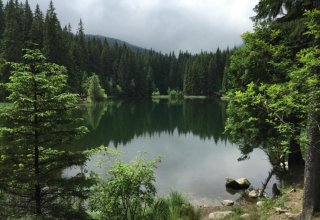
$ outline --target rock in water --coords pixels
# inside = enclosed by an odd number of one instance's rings
[[[231,200],[223,200],[222,203],[223,206],[230,206],[234,205],[234,202]]]
[[[240,178],[236,180],[235,180],[231,178],[226,178],[226,187],[229,188],[235,189],[237,190],[246,189],[252,184],[245,178]]]
[[[218,220],[223,219],[227,217],[233,213],[232,211],[217,211],[219,212],[214,212],[209,214],[208,218],[210,219],[208,220]]]

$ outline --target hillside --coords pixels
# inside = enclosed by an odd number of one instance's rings
[[[129,43],[125,41],[114,38],[104,36],[100,35],[96,35],[88,34],[85,36],[90,39],[94,38],[99,39],[102,41],[104,41],[106,39],[109,45],[112,46],[116,44],[116,43],[121,46],[125,45],[126,46],[134,51],[139,52],[148,51],[148,49],[143,48]]]

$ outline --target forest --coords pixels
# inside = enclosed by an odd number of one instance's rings
[[[104,37],[85,34],[85,23],[80,19],[75,31],[68,25],[62,28],[52,0],[45,14],[38,5],[32,12],[28,1],[8,0],[5,5],[0,1],[0,100],[7,103],[0,105],[0,217],[10,219],[78,219],[105,219],[105,215],[113,219],[199,219],[199,212],[176,191],[165,197],[157,197],[155,185],[155,170],[161,159],[147,161],[139,157],[128,164],[118,160],[105,172],[109,179],[103,179],[94,173],[88,174],[82,166],[93,156],[99,153],[107,158],[118,154],[99,144],[108,144],[113,141],[115,145],[128,142],[137,136],[150,135],[164,131],[168,133],[197,134],[203,139],[212,138],[213,142],[230,141],[238,146],[242,155],[239,160],[245,160],[257,148],[262,149],[269,157],[272,168],[271,175],[281,170],[286,162],[289,173],[294,174],[298,170],[304,170],[302,208],[299,218],[309,220],[320,213],[320,104],[320,2],[316,0],[260,0],[254,9],[253,31],[242,34],[243,44],[236,48],[196,54],[180,51],[178,55],[173,52],[166,54],[149,49],[135,49],[124,43],[111,43]],[[165,111],[160,100],[157,104],[142,104],[138,107],[118,101],[81,106],[80,99],[90,97],[92,101],[105,101],[105,91],[109,97],[128,98],[150,98],[153,94],[168,95],[172,90],[187,96],[205,96],[218,99],[221,95],[227,96],[227,103],[216,105],[227,111],[211,110],[204,101],[200,106],[191,105],[186,101],[168,103],[173,113],[165,115],[158,124],[160,112]],[[79,173],[66,179],[63,171],[73,166],[79,167]],[[81,107],[87,111],[87,128],[83,122],[84,118],[81,114]],[[90,138],[89,127],[100,134],[98,138]],[[88,133],[88,142],[78,139]],[[192,118],[194,114],[202,114],[196,121]],[[209,118],[216,124],[206,125]],[[152,121],[157,121],[157,126],[151,127]],[[125,126],[131,120],[131,127]],[[200,113],[199,107],[206,109]],[[220,136],[224,126],[226,131]],[[112,137],[105,135],[106,130]],[[79,142],[79,148],[73,146]],[[93,143],[92,149],[87,146]],[[106,124],[98,124],[104,120]]]
[[[70,92],[86,95],[85,83],[88,77],[95,74],[99,77],[102,87],[109,96],[140,98],[151,96],[153,92],[158,92],[162,95],[166,95],[169,90],[183,91],[185,95],[193,95],[216,96],[225,88],[224,81],[224,70],[230,53],[229,49],[221,51],[218,47],[215,53],[209,52],[203,52],[198,55],[180,51],[178,55],[173,52],[165,54],[151,50],[133,49],[125,44],[114,42],[110,44],[104,37],[85,34],[84,25],[81,18],[74,34],[70,24],[62,28],[56,13],[53,2],[51,2],[46,13],[42,12],[38,6],[32,11],[28,2],[22,3],[18,1],[10,0],[4,5],[0,0],[0,25],[1,65],[0,81],[4,83],[8,81],[10,69],[5,62],[20,62],[22,58],[22,48],[40,49],[50,62],[65,66],[68,71],[68,84]],[[7,94],[2,90],[0,99],[4,100]]]

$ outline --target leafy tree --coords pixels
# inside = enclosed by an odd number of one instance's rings
[[[85,127],[79,126],[80,119],[76,117],[78,99],[77,95],[66,93],[66,71],[64,67],[51,63],[47,63],[45,58],[39,50],[25,50],[22,63],[12,63],[13,72],[6,87],[10,94],[8,98],[12,105],[0,113],[3,124],[0,130],[5,144],[0,149],[1,153],[0,164],[0,188],[7,196],[0,206],[6,206],[6,212],[1,214],[6,218],[11,215],[16,218],[28,215],[46,218],[59,218],[86,217],[80,202],[76,207],[77,200],[86,198],[87,190],[91,183],[87,181],[83,173],[69,178],[63,178],[61,173],[64,169],[73,165],[82,165],[88,157],[84,153],[62,150],[60,149],[86,131]]]
[[[92,76],[88,78],[87,85],[88,90],[87,91],[89,99],[89,100],[93,102],[98,101],[98,102],[101,101],[105,100],[106,96],[104,89],[101,88],[99,77],[95,74],[92,75]]]
[[[307,150],[305,172],[304,201],[302,219],[311,219],[314,214],[320,210],[320,191],[317,185],[319,179],[320,161],[319,144],[320,137],[318,124],[320,119],[318,110],[319,108],[319,78],[318,73],[320,65],[319,61],[320,53],[318,46],[320,37],[319,32],[320,29],[319,24],[320,13],[318,9],[307,13],[307,23],[306,23],[308,39],[313,39],[313,44],[302,50],[293,58],[284,54],[289,54],[293,50],[282,43],[274,43],[269,44],[263,37],[251,38],[264,47],[270,56],[263,62],[269,66],[270,73],[274,73],[279,72],[283,74],[284,80],[271,80],[261,83],[254,81],[257,76],[251,76],[253,82],[247,85],[246,90],[239,86],[237,91],[231,93],[231,101],[228,108],[229,118],[227,124],[227,128],[234,137],[239,140],[245,139],[246,135],[252,139],[251,143],[258,144],[263,144],[269,148],[273,152],[289,151],[288,159],[290,164],[298,164],[302,160],[300,155],[290,162],[290,153],[300,152],[304,144],[299,137],[306,133],[306,127],[308,127],[308,144],[305,144]],[[234,61],[240,63],[236,58],[242,59],[249,62],[253,62],[256,58],[247,56],[250,59],[242,58],[236,51],[232,57],[231,66]],[[258,47],[246,51],[254,53],[262,47]],[[275,33],[282,35],[281,31],[271,31],[272,35]],[[247,48],[240,50],[244,52]]]
[[[320,179],[320,135],[319,126],[320,120],[319,103],[320,99],[319,95],[320,87],[320,80],[319,76],[320,64],[320,51],[319,47],[320,33],[320,9],[306,12],[308,19],[307,25],[308,30],[307,34],[312,36],[314,40],[314,45],[307,49],[301,51],[298,55],[298,60],[300,65],[292,74],[293,81],[300,86],[299,91],[304,94],[303,98],[305,99],[308,113],[308,145],[306,157],[304,192],[303,206],[302,219],[312,219],[315,214],[320,211],[320,190],[318,186]]]

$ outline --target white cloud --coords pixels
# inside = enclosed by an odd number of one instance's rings
[[[70,23],[75,31],[81,17],[85,25],[86,33],[97,34],[118,38],[124,40],[142,47],[151,48],[165,52],[184,50],[188,50],[192,52],[199,52],[202,50],[215,50],[217,47],[226,48],[228,44],[231,47],[241,44],[240,34],[251,29],[252,24],[249,18],[254,15],[252,10],[259,0],[148,0],[55,0],[54,3],[59,19],[63,25]],[[40,4],[42,10],[46,10],[50,0],[29,0],[33,7],[36,3]]]

